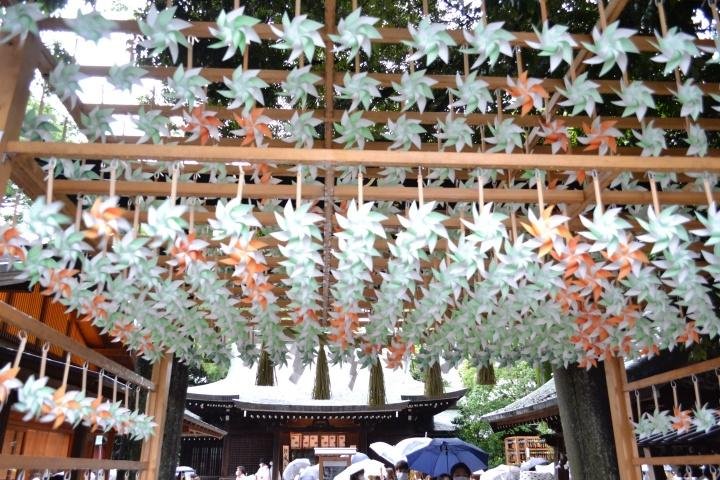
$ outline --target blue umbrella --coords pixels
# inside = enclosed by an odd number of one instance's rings
[[[407,460],[411,469],[419,471],[434,477],[444,473],[450,473],[450,469],[457,463],[465,463],[471,472],[482,469],[486,469],[489,455],[481,449],[458,438],[434,438],[427,445],[406,453]]]

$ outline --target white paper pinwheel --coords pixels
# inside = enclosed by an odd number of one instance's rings
[[[290,20],[286,11],[282,18],[282,29],[276,27],[271,24],[271,29],[279,38],[278,42],[271,47],[284,50],[291,50],[289,61],[292,62],[302,54],[304,54],[308,62],[312,62],[315,50],[315,47],[324,48],[323,40],[318,31],[324,25],[313,20],[309,19],[307,15],[299,15]]]
[[[122,65],[115,65],[110,67],[107,79],[112,86],[120,90],[130,91],[134,85],[143,77],[147,74],[147,70],[135,66],[130,64],[124,64]]]
[[[637,239],[646,243],[653,243],[651,253],[655,253],[667,249],[672,244],[676,244],[681,241],[688,241],[689,239],[687,232],[683,226],[689,219],[681,214],[677,213],[678,209],[676,205],[663,209],[657,215],[651,205],[647,211],[647,221],[641,218],[637,218],[637,221],[646,232],[646,234],[637,236]]]
[[[622,115],[624,117],[635,114],[640,122],[644,117],[648,108],[655,109],[656,107],[653,97],[653,90],[646,86],[641,81],[633,81],[627,85],[624,80],[621,80],[621,90],[614,92],[621,98],[611,103],[625,108]]]
[[[649,124],[643,125],[641,133],[633,130],[633,134],[638,141],[636,145],[642,148],[641,156],[659,156],[663,150],[667,148],[665,137],[665,131],[660,128],[654,127],[654,122],[650,122]]]
[[[318,97],[318,92],[315,84],[321,80],[321,77],[309,71],[312,65],[308,65],[300,68],[295,68],[289,72],[285,80],[281,82],[281,91],[278,95],[282,96],[289,97],[290,105],[294,106],[299,103],[301,109],[305,109],[307,104],[307,96]]]
[[[687,128],[687,137],[686,142],[689,146],[686,156],[696,156],[703,157],[707,155],[708,151],[708,141],[706,133],[704,129],[698,125],[693,123]]]
[[[219,41],[208,46],[214,49],[227,48],[223,61],[227,60],[234,56],[238,49],[242,55],[244,53],[246,46],[252,42],[261,43],[260,38],[253,28],[259,21],[258,19],[244,14],[245,6],[240,7],[227,13],[222,9],[216,21],[217,28],[209,27],[210,33]]]
[[[19,2],[4,7],[2,12],[0,12],[0,34],[4,34],[0,39],[0,44],[6,43],[16,37],[20,37],[20,45],[23,45],[29,33],[38,34],[38,29],[37,22],[47,17],[46,14],[40,10],[39,4],[34,2]]]
[[[693,120],[697,120],[698,116],[703,112],[703,91],[694,82],[693,78],[689,78],[681,85],[680,85],[677,91],[672,91],[678,101],[681,105],[680,117],[690,116]]]
[[[471,127],[467,125],[465,117],[454,117],[452,113],[448,113],[444,122],[439,120],[437,125],[438,133],[434,135],[439,141],[442,141],[442,151],[449,146],[454,147],[457,152],[461,151],[466,146],[471,147],[473,131]]]
[[[74,180],[93,179],[100,179],[99,175],[93,171],[94,167],[93,163],[84,163],[78,160],[64,159],[59,159],[60,162],[56,168],[56,173],[59,167],[61,173],[65,178]]]
[[[365,110],[369,110],[372,99],[382,97],[378,88],[380,81],[368,76],[367,72],[362,72],[351,75],[347,71],[343,78],[343,86],[335,85],[336,94],[336,98],[348,100],[352,102],[348,111],[354,111],[361,103]]]
[[[619,216],[621,208],[611,208],[603,211],[600,206],[596,206],[593,211],[592,221],[581,214],[580,219],[582,223],[588,230],[579,233],[584,237],[593,241],[589,251],[598,251],[607,250],[611,255],[622,245],[626,243],[627,235],[625,231],[631,228],[631,224]]]
[[[716,416],[717,414],[717,410],[710,408],[706,404],[701,407],[693,409],[693,416],[692,423],[698,432],[701,431],[707,433],[716,425],[718,420]]]
[[[290,135],[282,140],[288,143],[294,143],[296,148],[312,148],[314,143],[314,139],[319,138],[319,134],[315,128],[323,122],[314,116],[312,111],[301,113],[295,112],[287,124],[285,128]]]
[[[375,17],[362,15],[361,8],[358,8],[344,18],[340,19],[337,28],[338,35],[330,34],[329,37],[335,44],[334,51],[339,52],[348,51],[348,55],[351,59],[362,49],[369,58],[372,50],[371,41],[383,37],[374,26],[379,19]]]
[[[416,27],[408,23],[408,30],[413,40],[408,41],[403,39],[402,43],[408,46],[413,50],[412,54],[408,57],[408,61],[415,61],[419,60],[423,57],[427,56],[426,65],[429,65],[438,57],[446,63],[449,63],[449,47],[457,44],[447,32],[445,24],[437,23],[432,23],[430,16],[424,16]]]
[[[538,38],[538,42],[526,41],[527,45],[534,49],[539,51],[537,55],[549,57],[550,61],[550,72],[554,71],[559,65],[563,61],[571,66],[573,59],[573,48],[578,45],[568,32],[568,27],[561,25],[554,25],[550,27],[547,21],[543,23],[542,31],[538,31],[534,26],[533,28]]]
[[[71,104],[71,108],[74,108],[78,100],[77,93],[80,89],[79,81],[87,77],[80,72],[80,66],[76,64],[68,64],[63,62],[59,62],[49,75],[48,80],[54,90],[61,100],[69,99]]]
[[[355,330],[359,328],[360,302],[364,300],[366,283],[371,281],[370,273],[373,269],[373,258],[381,255],[374,246],[376,238],[386,238],[381,222],[387,218],[379,213],[372,211],[374,203],[367,203],[358,206],[352,199],[345,215],[336,214],[338,225],[342,230],[334,234],[338,240],[338,249],[332,253],[338,260],[337,269],[333,269],[332,273],[336,280],[332,287],[334,309],[332,315],[330,338],[335,345],[345,351],[354,345]]]
[[[652,58],[653,61],[666,64],[665,65],[663,74],[667,75],[671,73],[678,67],[684,75],[688,71],[692,58],[700,55],[700,52],[695,44],[695,37],[679,30],[677,27],[673,27],[668,30],[666,35],[662,36],[656,32],[656,36],[657,42],[651,42],[660,52]]]
[[[256,102],[264,105],[264,101],[262,89],[268,87],[268,83],[258,77],[260,70],[251,70],[243,71],[242,66],[238,66],[233,72],[232,79],[224,78],[224,82],[229,90],[220,90],[219,93],[232,101],[227,108],[232,109],[243,107],[243,115],[247,115],[254,106]]]
[[[36,141],[40,140],[48,142],[53,140],[60,135],[60,130],[56,124],[56,122],[51,116],[38,113],[34,108],[26,110],[25,117],[24,115],[20,136],[30,141]]]
[[[24,414],[23,421],[27,421],[38,418],[41,416],[44,407],[52,402],[52,398],[54,390],[47,385],[48,377],[43,377],[37,378],[32,374],[17,391],[18,395],[18,400],[13,406],[13,410],[17,411]]]
[[[426,105],[427,99],[434,99],[431,86],[437,83],[437,81],[425,76],[426,70],[419,70],[412,73],[404,72],[401,78],[400,83],[392,82],[392,85],[397,95],[390,97],[391,100],[402,103],[402,111],[405,111],[417,104],[419,110],[422,114]]]
[[[460,73],[456,74],[456,81],[457,89],[450,88],[449,92],[455,96],[455,101],[449,105],[449,108],[458,107],[464,107],[466,114],[476,111],[485,114],[488,104],[494,101],[493,97],[487,88],[489,84],[483,80],[477,79],[477,72],[473,71],[464,80]]]
[[[243,204],[240,199],[236,198],[225,203],[223,200],[219,200],[216,209],[215,218],[209,218],[208,221],[213,231],[213,240],[221,240],[231,237],[238,238],[248,243],[254,234],[253,228],[260,228],[261,225],[252,212],[253,207],[250,203]]]
[[[524,132],[523,128],[515,124],[512,118],[507,118],[501,121],[495,120],[494,124],[488,126],[490,130],[491,136],[486,138],[486,142],[495,145],[488,150],[491,152],[503,152],[510,154],[514,148],[522,148],[523,144],[523,140],[522,136]]]
[[[173,62],[177,62],[178,50],[178,44],[188,47],[188,41],[181,31],[191,26],[191,24],[183,20],[174,18],[177,7],[172,7],[166,8],[160,12],[155,8],[155,5],[151,5],[145,20],[138,19],[138,26],[142,34],[148,37],[140,43],[148,49],[152,49],[151,54],[155,56],[160,54],[166,49],[170,50],[171,57]]]
[[[167,79],[167,85],[173,91],[176,102],[173,108],[180,108],[185,104],[192,109],[196,101],[203,102],[206,100],[205,88],[210,82],[200,75],[201,68],[193,68],[185,70],[181,63],[176,69],[172,76]]]
[[[583,46],[589,51],[595,55],[584,62],[584,63],[593,65],[602,63],[600,76],[603,76],[617,64],[622,73],[627,69],[627,53],[638,53],[638,50],[630,38],[637,32],[633,29],[619,28],[620,22],[616,21],[611,24],[601,31],[596,25],[592,32],[593,44],[582,42]]]
[[[142,225],[148,235],[154,237],[154,240],[148,245],[152,248],[169,241],[173,242],[178,235],[184,234],[184,229],[187,228],[187,223],[182,217],[188,208],[183,205],[175,205],[168,199],[163,201],[158,207],[151,205],[148,210],[148,222]]]
[[[401,149],[408,150],[414,145],[417,149],[421,149],[421,140],[420,135],[426,132],[424,127],[421,126],[420,120],[414,119],[409,119],[403,114],[394,122],[388,119],[387,126],[387,133],[383,134],[385,138],[393,142],[388,148],[390,150]]]
[[[471,231],[472,238],[469,239],[478,244],[478,249],[481,254],[491,250],[500,251],[503,242],[507,237],[507,229],[504,222],[509,217],[501,212],[493,211],[493,203],[486,203],[479,211],[474,205],[473,210],[473,219],[472,223],[466,220],[462,219],[462,223]]]
[[[508,31],[503,29],[504,22],[494,22],[486,24],[482,22],[478,22],[472,31],[464,31],[464,35],[469,47],[460,49],[463,53],[479,55],[478,56],[471,68],[475,69],[479,67],[487,60],[491,69],[498,61],[500,54],[512,57],[513,54],[511,43],[516,37]]]
[[[87,114],[81,112],[81,122],[82,126],[81,131],[88,139],[89,142],[94,142],[100,139],[102,143],[105,143],[107,133],[112,132],[111,125],[110,125],[113,120],[114,109],[110,108],[101,108],[97,105]]]
[[[588,116],[592,116],[595,111],[595,103],[603,103],[598,89],[600,85],[587,79],[588,73],[585,72],[572,81],[565,77],[564,81],[565,85],[565,89],[559,88],[556,90],[566,97],[565,101],[558,103],[562,106],[573,107],[571,115],[576,115],[584,110]]]
[[[562,150],[567,153],[570,144],[568,128],[567,127],[562,120],[556,119],[548,123],[542,123],[539,130],[537,132],[538,136],[544,139],[545,144],[551,146],[551,152],[555,154]]]
[[[78,9],[76,18],[65,19],[65,23],[79,36],[86,40],[97,42],[103,38],[109,37],[112,32],[117,29],[118,26],[116,22],[106,19],[103,15],[96,11],[84,14]]]
[[[144,143],[151,139],[154,144],[162,143],[163,137],[169,136],[168,125],[170,121],[168,117],[164,116],[160,110],[151,110],[146,112],[143,106],[141,106],[138,112],[138,118],[135,123],[137,128],[144,133],[137,143]]]
[[[364,149],[365,140],[372,141],[374,137],[370,129],[375,123],[362,117],[362,111],[358,111],[350,114],[345,110],[340,123],[334,123],[335,130],[341,135],[333,140],[337,143],[344,143],[346,148],[351,148],[356,145],[359,149]]]

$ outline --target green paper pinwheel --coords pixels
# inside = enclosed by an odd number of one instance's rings
[[[576,77],[575,81],[570,81],[566,76],[564,80],[565,89],[559,88],[556,90],[566,97],[565,101],[558,103],[562,106],[574,107],[570,115],[576,115],[582,111],[586,112],[588,116],[593,116],[596,103],[603,103],[598,89],[600,85],[587,79],[588,73],[586,72]]]
[[[638,141],[636,145],[642,148],[641,156],[659,156],[663,150],[667,148],[665,137],[665,132],[663,129],[654,127],[654,122],[651,121],[648,125],[643,125],[641,133],[639,133],[633,129],[633,134]]]
[[[187,222],[183,219],[183,215],[187,210],[186,206],[173,204],[170,199],[166,199],[156,207],[151,205],[148,210],[148,221],[143,226],[145,233],[154,238],[148,245],[151,248],[155,248],[168,241],[174,242],[178,235],[184,235],[184,231],[187,227]]]
[[[76,64],[68,64],[63,62],[59,62],[54,69],[50,72],[48,80],[54,90],[61,100],[69,99],[72,109],[77,104],[78,98],[77,93],[80,89],[79,81],[87,77],[80,72],[80,67]]]
[[[137,128],[144,133],[137,143],[144,143],[151,139],[154,144],[162,143],[163,137],[169,136],[168,124],[170,123],[170,118],[163,116],[161,110],[151,110],[146,112],[143,106],[141,106],[138,112],[138,119],[135,123]]]
[[[647,208],[647,221],[641,218],[636,218],[641,227],[645,230],[645,234],[637,236],[637,239],[648,244],[653,244],[651,254],[652,254],[671,248],[671,245],[679,243],[681,241],[687,242],[689,239],[686,229],[682,225],[690,220],[678,212],[677,206],[673,206],[665,208],[656,214],[652,206]]]
[[[294,143],[296,148],[312,148],[314,143],[314,139],[319,138],[319,134],[315,128],[323,121],[313,116],[313,112],[310,111],[299,114],[296,111],[284,128],[291,134],[282,140],[288,143]]]
[[[648,108],[656,109],[656,105],[653,96],[654,91],[639,81],[633,81],[627,85],[624,80],[621,80],[621,91],[614,91],[621,99],[611,102],[618,106],[625,107],[621,117],[624,117],[635,114],[638,120],[642,121],[646,113]]]
[[[446,64],[449,62],[449,47],[457,44],[447,32],[445,24],[436,23],[432,23],[429,16],[424,16],[416,28],[408,23],[408,30],[413,40],[408,41],[403,39],[402,43],[410,47],[414,52],[408,57],[408,61],[416,61],[427,56],[426,63],[428,66],[438,57],[443,60]]]
[[[181,108],[185,103],[190,109],[194,106],[196,101],[203,102],[206,100],[205,88],[210,82],[200,75],[201,68],[193,68],[185,70],[182,64],[177,67],[172,77],[167,78],[167,84],[169,88],[173,90],[176,102],[173,108]]]
[[[307,98],[309,95],[315,97],[319,96],[315,84],[321,80],[319,76],[310,72],[311,65],[299,68],[295,68],[289,72],[285,80],[281,82],[281,89],[280,96],[289,97],[290,102],[290,106],[294,106],[299,103],[301,108],[305,110],[307,103]]]
[[[178,45],[189,46],[188,42],[185,36],[180,32],[184,29],[189,28],[191,24],[183,20],[174,18],[177,7],[170,7],[158,12],[154,4],[152,4],[145,20],[139,19],[137,23],[140,30],[147,38],[141,42],[141,45],[152,50],[150,54],[155,56],[160,54],[166,49],[170,50],[172,61],[176,63],[178,54]]]
[[[324,43],[318,31],[324,25],[313,20],[309,19],[307,15],[299,15],[294,17],[291,22],[286,12],[282,18],[282,30],[272,25],[271,29],[279,38],[279,42],[271,47],[283,50],[291,50],[289,62],[292,62],[301,55],[304,54],[308,62],[312,62],[315,50],[315,47],[324,48]]]
[[[38,27],[37,22],[47,17],[46,14],[40,10],[39,4],[34,2],[28,3],[23,2],[5,6],[0,13],[0,34],[4,34],[0,39],[0,44],[6,43],[16,37],[20,37],[20,45],[23,45],[29,34],[32,33],[38,36]]]
[[[135,66],[131,64],[118,65],[120,66],[115,65],[110,67],[107,79],[112,86],[120,90],[129,91],[131,90],[134,84],[138,83],[140,79],[148,73],[147,70]]]
[[[616,65],[617,65],[622,73],[627,70],[627,53],[638,53],[638,50],[630,38],[638,31],[631,29],[619,28],[620,22],[616,21],[609,25],[601,32],[597,25],[592,32],[593,44],[582,42],[583,46],[589,51],[595,55],[584,62],[584,63],[593,65],[602,63],[600,76],[604,75]]]
[[[479,55],[478,56],[471,68],[475,69],[479,67],[487,60],[491,69],[498,61],[500,54],[502,54],[512,58],[513,54],[511,43],[516,37],[508,31],[503,29],[504,22],[494,22],[486,24],[482,22],[478,22],[472,31],[464,31],[464,35],[469,47],[460,49],[463,53]]]
[[[420,120],[414,119],[409,119],[403,114],[394,122],[389,119],[386,125],[388,132],[382,135],[393,143],[387,148],[390,150],[401,149],[408,150],[414,145],[417,149],[421,149],[421,140],[420,135],[426,132],[424,127],[422,127]]]
[[[54,390],[47,385],[48,377],[35,378],[34,374],[30,376],[23,385],[17,390],[18,398],[16,403],[12,405],[12,409],[23,414],[22,421],[29,421],[40,417],[44,408],[52,402]]]
[[[352,58],[362,49],[369,58],[372,50],[371,41],[382,38],[382,36],[374,26],[379,19],[375,17],[366,16],[362,14],[361,8],[358,8],[346,17],[340,20],[337,27],[338,35],[332,34],[328,35],[335,44],[334,51],[339,52],[348,51],[348,57]]]
[[[53,141],[61,132],[52,116],[40,114],[34,108],[26,110],[23,120],[20,137],[30,141],[37,141],[41,140],[47,142]]]
[[[537,55],[550,57],[550,72],[554,71],[559,65],[563,61],[571,66],[573,59],[573,48],[578,45],[568,32],[568,26],[556,25],[550,27],[547,21],[543,23],[542,31],[538,31],[534,26],[533,28],[538,38],[538,42],[526,41],[527,45],[532,48],[539,51]]]
[[[375,123],[362,117],[362,111],[358,111],[350,114],[345,110],[340,123],[334,123],[335,130],[341,135],[333,141],[337,143],[344,143],[346,150],[356,145],[359,149],[363,149],[366,140],[372,141],[374,137],[370,129]]]
[[[454,117],[452,113],[448,113],[444,122],[438,120],[438,133],[434,135],[439,141],[442,141],[442,151],[449,146],[454,147],[458,153],[466,146],[471,147],[473,131],[471,127],[467,125],[465,117]]]
[[[248,115],[256,102],[264,105],[264,101],[262,89],[268,87],[268,83],[258,77],[260,70],[251,70],[243,71],[242,66],[239,66],[233,71],[232,80],[224,76],[224,82],[229,90],[220,90],[219,93],[232,101],[227,108],[232,109],[243,107],[243,115]]]
[[[222,9],[216,21],[217,28],[209,27],[210,33],[219,41],[208,46],[214,49],[227,48],[223,61],[227,60],[234,56],[238,49],[242,55],[244,53],[246,46],[252,42],[261,43],[261,40],[253,27],[259,23],[259,19],[244,14],[245,6],[240,7],[227,13]]]
[[[55,172],[55,176],[57,176],[59,171],[65,178],[75,180],[91,180],[100,178],[98,174],[93,171],[94,166],[91,162],[86,164],[78,160],[64,159],[60,159],[60,163],[58,163]]]
[[[254,233],[254,228],[260,228],[261,225],[252,212],[253,208],[252,204],[246,203],[242,203],[241,199],[236,198],[226,202],[219,200],[216,209],[215,218],[207,219],[213,232],[212,240],[223,240],[229,237],[237,238],[246,242],[250,241]]]
[[[495,120],[494,124],[488,126],[492,135],[486,139],[486,142],[495,145],[488,150],[491,152],[504,152],[508,154],[512,153],[514,148],[522,148],[523,144],[523,140],[522,136],[524,132],[523,128],[515,124],[512,118],[507,118],[501,121]]]
[[[678,67],[684,75],[688,71],[692,58],[700,55],[700,52],[695,44],[695,39],[693,36],[681,31],[679,31],[677,27],[673,27],[668,30],[666,35],[661,36],[656,32],[655,36],[658,42],[651,42],[654,47],[658,49],[659,53],[650,59],[656,62],[665,64],[663,75],[671,74]]]
[[[477,111],[481,113],[485,113],[488,105],[494,101],[493,97],[487,88],[489,84],[483,80],[477,79],[477,72],[473,71],[464,80],[460,73],[456,74],[456,81],[457,89],[448,89],[451,94],[455,96],[455,101],[449,105],[449,108],[458,107],[465,107],[465,114]]]
[[[381,94],[378,88],[381,82],[373,78],[368,76],[367,72],[362,72],[351,75],[347,71],[343,78],[343,86],[335,85],[336,94],[336,98],[340,99],[349,100],[352,102],[348,111],[353,112],[361,103],[366,111],[369,109],[373,98],[380,98]]]
[[[680,117],[690,116],[695,121],[703,111],[703,92],[694,82],[693,78],[689,78],[681,85],[680,85],[677,91],[671,91],[675,96],[681,105]]]
[[[706,404],[701,407],[693,409],[693,414],[692,423],[698,432],[703,432],[708,433],[717,423],[717,410],[710,408]]]
[[[102,16],[103,15],[96,11],[84,14],[78,9],[76,18],[69,19],[65,19],[65,23],[79,36],[86,40],[97,42],[103,38],[107,38],[113,31],[117,30],[118,26],[116,22],[109,20]]]
[[[110,124],[113,119],[114,110],[111,108],[101,108],[97,106],[87,114],[81,112],[81,122],[82,126],[81,131],[88,139],[89,142],[96,142],[99,138],[103,144],[106,140],[106,133],[112,132]]]
[[[392,100],[402,103],[402,111],[406,111],[416,103],[421,114],[426,106],[427,99],[434,99],[431,86],[438,82],[425,76],[426,70],[419,70],[412,73],[404,72],[401,78],[400,83],[392,82],[392,85],[397,95],[389,97]]]
[[[627,242],[627,237],[626,230],[631,228],[631,224],[619,216],[621,208],[611,208],[603,211],[602,206],[596,206],[593,211],[592,221],[581,214],[580,219],[582,223],[588,230],[580,232],[580,235],[592,241],[589,251],[593,252],[606,250],[611,255]]]
[[[686,156],[694,156],[703,157],[707,155],[708,151],[708,139],[705,130],[697,124],[690,124],[687,130],[687,137],[686,142],[689,146]]]

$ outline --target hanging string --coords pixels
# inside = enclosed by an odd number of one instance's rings
[[[545,0],[539,0],[540,8],[541,20],[544,25],[548,20],[548,12],[546,2]]]
[[[427,17],[429,14],[429,10],[428,1],[426,0],[422,0],[422,4],[423,16]]]
[[[243,192],[245,181],[245,177],[244,170],[242,165],[238,165],[238,181],[236,194],[236,198],[240,203],[243,198]]]
[[[111,160],[110,165],[110,175],[109,196],[113,198],[116,194],[117,172],[117,160]]]
[[[56,164],[56,159],[53,157],[48,160],[47,167],[46,196],[47,202],[48,204],[52,203],[53,197],[55,168]]]
[[[605,11],[604,0],[598,0],[597,3],[598,8],[601,31],[603,31],[607,29],[607,19]]]
[[[97,398],[102,398],[102,390],[105,372],[104,373],[104,369],[101,369],[98,375],[98,383],[97,394]]]
[[[510,216],[511,222],[511,229],[513,244],[517,241],[518,232],[517,234],[517,220],[516,213],[513,209]]]
[[[651,171],[649,174],[649,180],[650,186],[653,205],[655,213],[658,214],[660,213],[660,207],[656,183],[654,175]]]
[[[75,217],[75,229],[79,231],[81,227],[82,216],[83,210],[83,203],[84,195],[78,195],[77,199]]]
[[[543,187],[544,180],[542,176],[539,171],[536,171],[536,180],[538,200],[538,204],[540,215],[541,215],[545,208],[544,200]]]
[[[360,56],[358,52],[355,56],[354,61],[354,65],[355,73],[359,73],[360,71]],[[353,11],[357,10],[358,6],[358,4],[357,0],[352,0],[351,4],[352,8],[352,12]]]
[[[301,1],[299,0],[295,0],[295,17],[297,17],[301,15]],[[303,54],[302,53],[299,57],[299,66],[300,68],[304,67],[305,62],[305,58]],[[308,59],[309,62],[312,62],[312,59]]]
[[[695,405],[697,410],[700,410],[702,405],[701,402],[701,397],[699,389],[699,383],[698,379],[696,375],[692,375],[691,380],[693,384],[695,399]]]
[[[26,347],[27,341],[27,333],[23,330],[18,332],[19,343],[18,348],[13,363],[13,368],[19,368],[21,358]],[[720,380],[720,375],[719,378]]]
[[[127,382],[124,388],[124,406],[127,410],[128,409],[129,401],[129,392],[131,388],[131,385]]]
[[[594,170],[590,173],[593,180],[593,185],[596,204],[601,214],[603,211],[603,204],[601,196],[601,190],[598,176],[597,171]]]
[[[364,201],[364,177],[363,173],[361,169],[360,168],[358,172],[357,185],[357,190],[358,206],[359,206],[363,205]]]
[[[190,199],[188,203],[189,205],[189,225],[188,229],[190,234],[194,233],[195,219],[195,204],[194,199]]]
[[[637,414],[637,416],[638,422],[642,415],[642,414],[640,398],[640,392],[636,389],[634,393],[635,397]]]
[[[671,387],[673,396],[673,405],[674,409],[679,407],[677,391],[677,384],[674,380],[670,383]]]
[[[234,0],[233,5],[235,10],[239,9],[240,5],[240,4],[239,0]]]
[[[171,204],[175,204],[177,197],[177,193],[179,174],[180,167],[178,162],[172,164],[172,168],[171,191],[170,198]]]
[[[47,341],[43,344],[42,348],[41,361],[39,372],[39,378],[45,377],[47,359],[47,355],[50,347],[50,345]]]
[[[112,395],[112,402],[115,403],[117,402],[117,388],[118,378],[116,374],[114,377]]]
[[[499,122],[502,121],[503,117],[503,110],[502,95],[502,91],[499,89],[496,90],[497,106],[497,117]]]
[[[297,167],[296,188],[296,209],[300,206],[301,202],[302,195],[302,165],[298,165]]]
[[[703,186],[709,208],[715,210],[715,201],[712,192],[708,175],[704,175],[703,180]]]
[[[419,206],[422,206],[424,203],[423,179],[422,172],[422,167],[418,167],[417,186],[418,184],[418,196]]]
[[[83,396],[85,396],[86,392],[87,382],[88,362],[86,361],[83,363],[82,370],[81,391]]]
[[[479,177],[478,175],[478,199],[479,213],[483,209],[485,201],[484,196],[484,185],[486,180],[484,176],[480,175]]]
[[[659,410],[659,405],[658,394],[657,389],[655,385],[651,386],[653,398],[655,409],[655,411],[658,412]]]
[[[140,386],[137,386],[135,390],[135,406],[134,410],[137,411],[139,411],[139,404],[141,389],[140,391]]]
[[[133,230],[137,236],[139,231],[140,221],[140,204],[142,200],[142,197],[136,195],[133,217]]]
[[[66,356],[66,360],[65,362],[63,374],[61,388],[63,389],[67,387],[68,378],[69,374],[69,370],[71,361],[71,353],[67,351]]]

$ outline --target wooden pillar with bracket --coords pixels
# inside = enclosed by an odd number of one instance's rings
[[[632,412],[629,397],[624,390],[624,386],[627,382],[625,367],[622,358],[612,358],[605,359],[604,364],[613,431],[618,464],[619,480],[641,480],[640,465],[634,465],[638,456],[633,424]]]
[[[17,38],[0,46],[0,83],[3,87],[0,91],[0,202],[3,198],[6,186],[11,174],[11,165],[6,156],[6,145],[8,141],[17,140],[19,137],[27,103],[30,93],[30,85],[40,58],[40,44],[38,38],[30,34],[22,46]]]
[[[141,461],[147,465],[147,469],[142,476],[142,480],[158,480],[159,476],[160,458],[165,427],[167,403],[172,369],[172,355],[167,354],[153,366],[152,375],[151,379],[155,386],[155,390],[148,393],[146,414],[153,416],[157,426],[154,435],[148,440],[144,442],[141,453]]]

